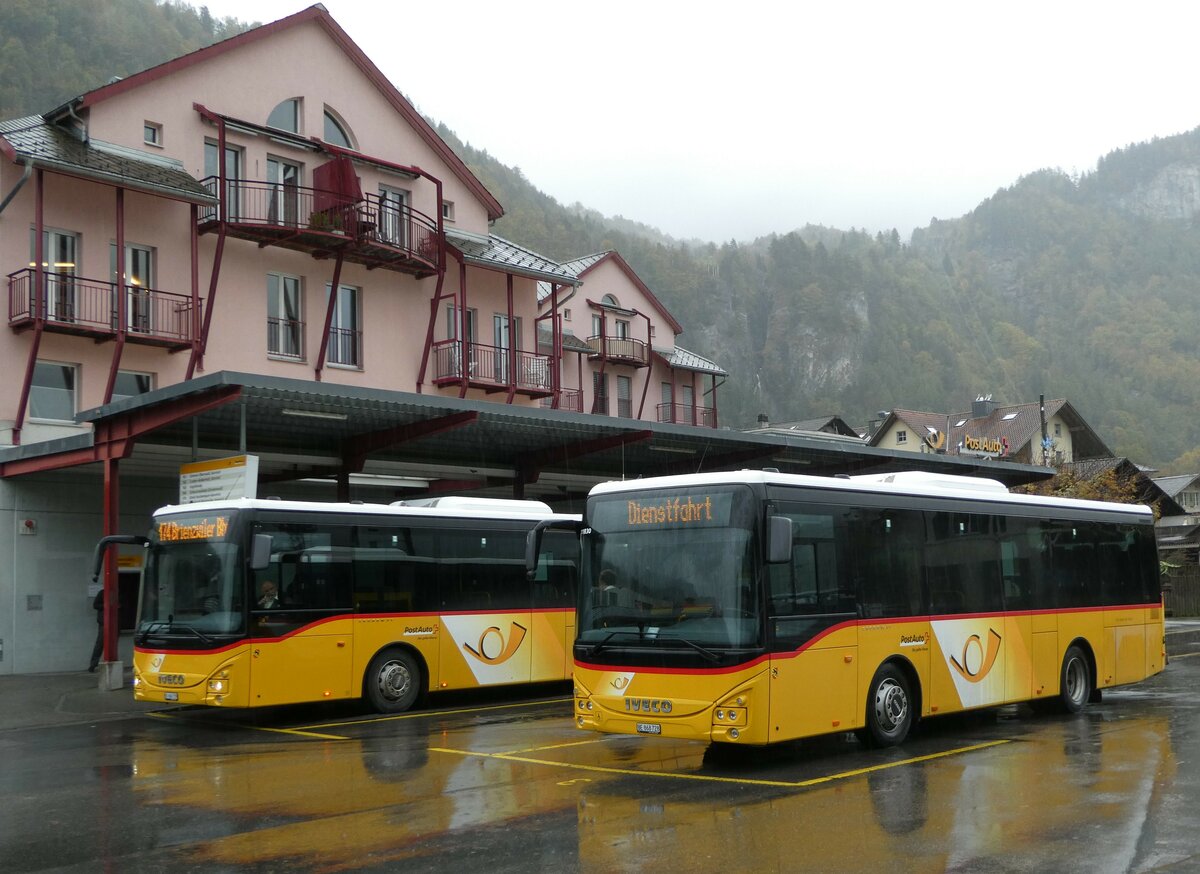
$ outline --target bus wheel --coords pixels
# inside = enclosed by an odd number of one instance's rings
[[[877,671],[872,681],[867,701],[866,718],[866,729],[858,735],[868,746],[889,747],[901,743],[907,735],[913,722],[912,699],[907,679],[895,665],[884,664]]]
[[[376,655],[368,667],[365,683],[366,695],[376,710],[383,713],[399,713],[408,710],[416,701],[420,693],[422,676],[421,668],[414,657],[408,652],[397,649],[383,651]]]
[[[1070,646],[1066,652],[1061,671],[1059,701],[1063,710],[1069,713],[1078,713],[1092,695],[1091,672],[1087,658],[1082,649],[1076,646]]]

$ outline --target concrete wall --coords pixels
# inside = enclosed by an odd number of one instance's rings
[[[76,671],[86,669],[97,632],[96,616],[88,591],[94,545],[102,534],[102,477],[92,472],[68,471],[0,480],[0,674]],[[121,533],[148,532],[150,515],[158,507],[178,499],[176,479],[156,483],[121,481]],[[131,660],[131,642],[127,637],[122,640],[123,662]],[[33,520],[35,534],[17,534],[27,520]]]

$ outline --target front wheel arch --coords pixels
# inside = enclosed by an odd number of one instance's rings
[[[919,679],[911,664],[902,659],[892,659],[881,664],[874,674],[867,689],[865,705],[864,726],[855,733],[865,745],[873,747],[890,747],[902,743],[920,716],[921,708],[921,696]]]
[[[419,652],[409,646],[394,644],[382,648],[373,656],[363,674],[362,697],[380,713],[398,713],[405,712],[425,698],[428,690],[429,670]]]

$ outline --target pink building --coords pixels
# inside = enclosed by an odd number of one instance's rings
[[[619,256],[611,252],[563,265],[488,233],[502,206],[320,5],[306,11],[97,89],[46,114],[0,123],[0,191],[4,192],[0,262],[8,267],[10,339],[0,346],[0,362],[11,376],[0,390],[0,444],[27,444],[79,432],[75,413],[218,369],[716,427],[717,366],[674,345],[680,326]]]

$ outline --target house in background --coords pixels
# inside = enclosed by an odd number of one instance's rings
[[[905,451],[1002,459],[1017,463],[1059,465],[1085,459],[1112,457],[1113,453],[1067,400],[1046,400],[1043,413],[1037,402],[1007,405],[993,401],[990,396],[977,398],[968,412],[943,413],[897,409],[886,412],[867,438],[867,445]],[[1043,417],[1045,422],[1045,436],[1043,440]]]
[[[1156,525],[1160,553],[1166,560],[1181,564],[1194,565],[1200,561],[1200,474],[1154,477],[1155,484],[1172,499],[1176,506],[1174,513],[1163,512]]]
[[[619,253],[609,250],[560,264],[579,285],[566,292],[555,290],[550,282],[543,282],[538,292],[544,319],[550,317],[550,326],[560,325],[561,348],[552,352],[555,335],[549,326],[539,335],[540,348],[563,361],[563,384],[559,406],[564,409],[668,423],[718,428],[717,390],[728,374],[719,365],[677,344],[683,328]]]
[[[827,436],[835,438],[843,438],[861,442],[863,437],[839,416],[830,416],[783,423],[771,424],[765,414],[759,416],[757,429],[748,429],[748,433],[775,434],[781,435],[798,433],[813,436]]]

